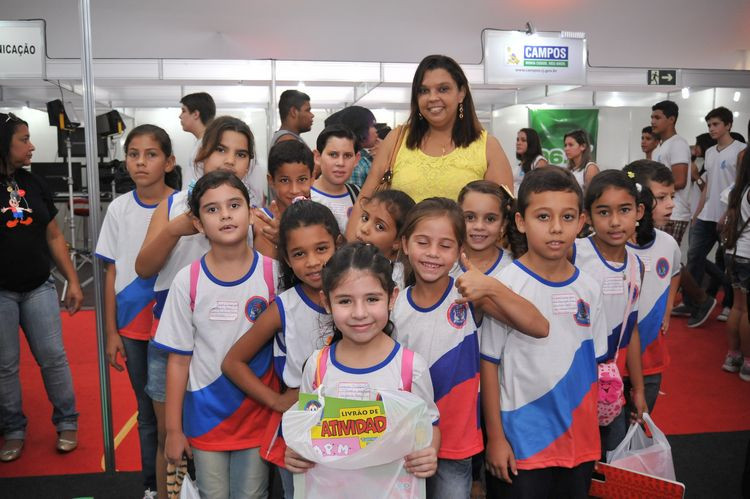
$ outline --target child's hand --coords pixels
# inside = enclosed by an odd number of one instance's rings
[[[486,469],[494,476],[508,483],[512,483],[511,475],[518,475],[514,454],[508,441],[504,438],[499,439],[488,440],[486,448]]]
[[[670,314],[667,314],[664,318],[660,329],[661,333],[665,335],[667,334],[670,322]]]
[[[462,297],[456,300],[457,303],[476,302],[488,295],[491,290],[492,286],[498,282],[494,278],[487,276],[475,267],[463,252],[460,257],[461,264],[467,269],[456,281],[455,285]]]
[[[425,448],[411,453],[405,457],[405,467],[407,471],[419,478],[427,478],[433,476],[437,470],[437,451],[432,445]]]
[[[273,215],[273,218],[269,217],[263,209],[256,209],[254,213],[264,224],[260,232],[274,247],[278,246],[278,236],[280,217],[280,211],[275,200],[269,204],[269,209]]]
[[[189,213],[184,213],[169,221],[167,227],[171,234],[178,237],[193,235],[199,232],[198,231],[193,224],[193,221]]]
[[[176,431],[168,431],[167,433],[165,445],[165,457],[168,462],[174,464],[180,463],[183,457],[183,454],[187,454],[188,458],[192,458],[192,452],[190,446],[184,433]]]
[[[119,353],[125,363],[128,361],[122,340],[119,334],[116,331],[107,333],[105,350],[106,352],[106,356],[110,365],[118,371],[122,372],[125,368],[117,362],[117,354]]]
[[[284,412],[294,405],[298,401],[299,397],[299,389],[288,389],[285,393],[279,395],[274,403],[271,408],[277,412]]]
[[[315,463],[307,460],[302,457],[290,448],[287,446],[284,458],[285,467],[293,473],[303,473],[315,466]]]
[[[643,422],[642,416],[644,412],[648,412],[648,410],[643,390],[632,389],[631,392],[632,400],[632,404],[635,411],[630,411],[630,423],[638,422],[639,424]]]

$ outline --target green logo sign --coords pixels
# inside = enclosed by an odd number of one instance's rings
[[[591,142],[592,148],[592,160],[596,160],[598,125],[598,109],[539,109],[533,110],[529,109],[529,127],[537,131],[540,137],[543,154],[550,164],[561,165],[567,165],[567,158],[564,153],[564,134],[577,129],[585,130]]]

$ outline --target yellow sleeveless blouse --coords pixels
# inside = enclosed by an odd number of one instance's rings
[[[457,148],[445,156],[439,157],[428,156],[418,148],[413,150],[407,148],[405,139],[398,153],[393,169],[391,188],[403,191],[411,196],[415,202],[419,202],[429,197],[439,196],[456,200],[459,192],[469,182],[483,179],[487,168],[486,148],[487,138],[487,131],[483,130],[479,138],[467,147]]]

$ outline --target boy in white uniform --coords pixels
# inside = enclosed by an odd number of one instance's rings
[[[325,128],[318,137],[314,153],[316,162],[320,165],[321,175],[313,184],[311,191],[311,199],[328,207],[334,215],[339,224],[342,235],[346,230],[346,226],[359,190],[356,186],[347,183],[355,166],[360,159],[359,144],[353,132],[341,125],[332,125]]]

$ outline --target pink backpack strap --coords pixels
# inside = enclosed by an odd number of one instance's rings
[[[403,390],[408,392],[412,392],[413,365],[414,357],[414,352],[402,346],[401,378],[402,382]]]
[[[261,255],[263,260],[263,274],[268,290],[269,304],[274,300],[275,296],[275,287],[273,275],[273,260],[269,258],[264,255]]]
[[[317,359],[316,365],[316,369],[312,387],[314,391],[321,385],[326,373],[327,365],[329,354],[330,347],[326,345],[320,352]]]
[[[195,305],[196,296],[197,288],[197,284],[200,271],[201,260],[200,259],[193,261],[190,267],[190,288],[189,292],[190,302],[190,307],[191,311],[194,311]]]

